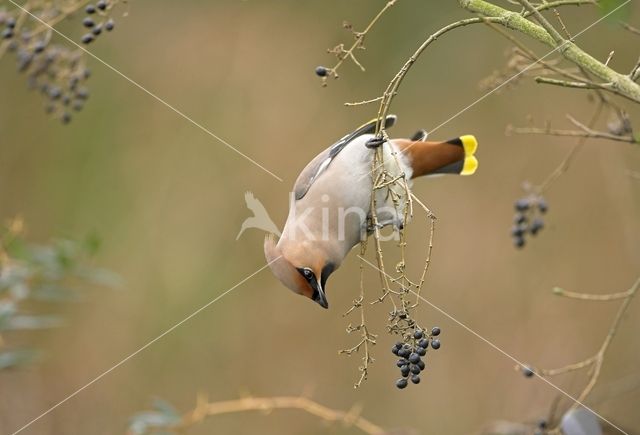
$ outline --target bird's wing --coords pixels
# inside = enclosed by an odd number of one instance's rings
[[[324,171],[330,164],[334,157],[340,153],[346,146],[356,138],[365,134],[373,134],[375,130],[377,119],[374,119],[364,124],[354,131],[346,135],[313,159],[301,172],[294,185],[295,200],[301,200],[315,181]],[[385,128],[389,128],[394,125],[397,118],[395,115],[387,115],[385,122]]]

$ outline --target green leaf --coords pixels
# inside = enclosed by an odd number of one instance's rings
[[[29,349],[18,349],[2,352],[0,352],[0,370],[11,368],[15,368],[29,363],[41,354],[37,351]]]

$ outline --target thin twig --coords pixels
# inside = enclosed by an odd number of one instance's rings
[[[593,301],[613,301],[625,298],[630,296],[635,290],[634,288],[631,288],[626,291],[608,294],[590,294],[575,292],[568,291],[558,287],[553,288],[553,293],[556,295],[574,299]]]
[[[534,16],[539,23],[549,34],[555,41],[557,45],[563,44],[566,40],[562,36],[546,19],[540,12],[537,8],[532,5],[528,0],[518,0],[520,4]]]
[[[604,360],[606,354],[625,314],[632,300],[640,288],[640,278],[638,278],[632,286],[627,291],[605,295],[592,295],[579,293],[569,292],[559,289],[554,289],[554,293],[564,296],[583,300],[602,301],[609,301],[623,299],[614,319],[604,340],[598,351],[592,356],[584,360],[554,369],[546,369],[538,370],[538,373],[543,376],[554,376],[584,369],[590,367],[589,380],[576,400],[572,405],[570,409],[575,409],[583,403],[592,390],[598,380]]]
[[[606,132],[591,130],[587,131],[583,130],[569,130],[545,128],[525,127],[511,127],[509,131],[519,134],[537,134],[555,136],[590,138],[603,139],[629,143],[638,143],[634,137],[630,136],[620,136],[611,134]]]
[[[637,35],[640,35],[640,29],[639,29],[629,24],[624,22],[620,22],[620,25],[625,29]]]
[[[339,78],[337,71],[346,59],[350,58],[364,71],[364,67],[357,61],[354,54],[354,50],[361,47],[364,39],[367,34],[388,9],[392,7],[398,0],[389,0],[385,5],[370,22],[363,31],[355,33],[356,37],[355,41],[350,48],[341,52],[338,61],[329,71],[333,74],[335,78]]]

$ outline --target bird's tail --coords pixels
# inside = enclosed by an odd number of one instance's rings
[[[394,139],[393,142],[406,157],[413,170],[412,179],[423,175],[446,174],[472,175],[478,167],[478,161],[475,155],[478,145],[476,138],[472,135],[465,135],[443,142],[433,142],[421,140],[426,136],[418,133],[411,139]]]

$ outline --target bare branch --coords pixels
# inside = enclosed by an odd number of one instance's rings
[[[386,430],[359,415],[361,410],[357,407],[348,412],[333,409],[322,405],[306,397],[300,396],[258,397],[247,397],[235,400],[211,402],[201,395],[198,399],[196,407],[182,417],[180,422],[171,429],[180,431],[202,422],[205,418],[225,414],[252,411],[258,411],[267,412],[280,409],[298,409],[317,417],[327,422],[335,423],[339,422],[349,427],[354,427],[369,435],[384,435]]]
[[[587,71],[607,83],[611,83],[612,87],[635,102],[640,102],[640,86],[632,80],[627,75],[616,72],[581,49],[572,42],[561,37],[563,42],[557,42],[557,32],[549,34],[551,29],[547,29],[528,20],[523,16],[495,5],[483,0],[458,0],[461,7],[475,13],[480,14],[506,27],[520,32],[557,50],[564,58]]]
[[[620,22],[620,25],[625,29],[634,34],[639,35],[640,35],[640,29],[635,28],[637,27],[632,26],[629,24],[624,22]]]
[[[589,380],[577,399],[572,405],[570,409],[575,409],[583,403],[592,390],[599,378],[604,359],[607,352],[622,320],[633,298],[640,288],[640,278],[638,278],[632,286],[627,291],[605,295],[591,295],[579,293],[567,292],[561,289],[554,289],[554,293],[563,296],[586,300],[605,301],[624,299],[618,310],[616,315],[602,344],[596,354],[584,360],[554,369],[542,369],[537,372],[543,376],[554,376],[584,369],[590,367]]]
[[[581,123],[571,116],[567,114],[567,118],[580,130],[574,130],[554,129],[549,126],[544,128],[528,127],[519,127],[507,126],[507,133],[526,134],[538,134],[556,136],[578,137],[587,138],[593,138],[610,140],[635,144],[639,141],[633,136],[623,136],[601,131],[595,130]]]

